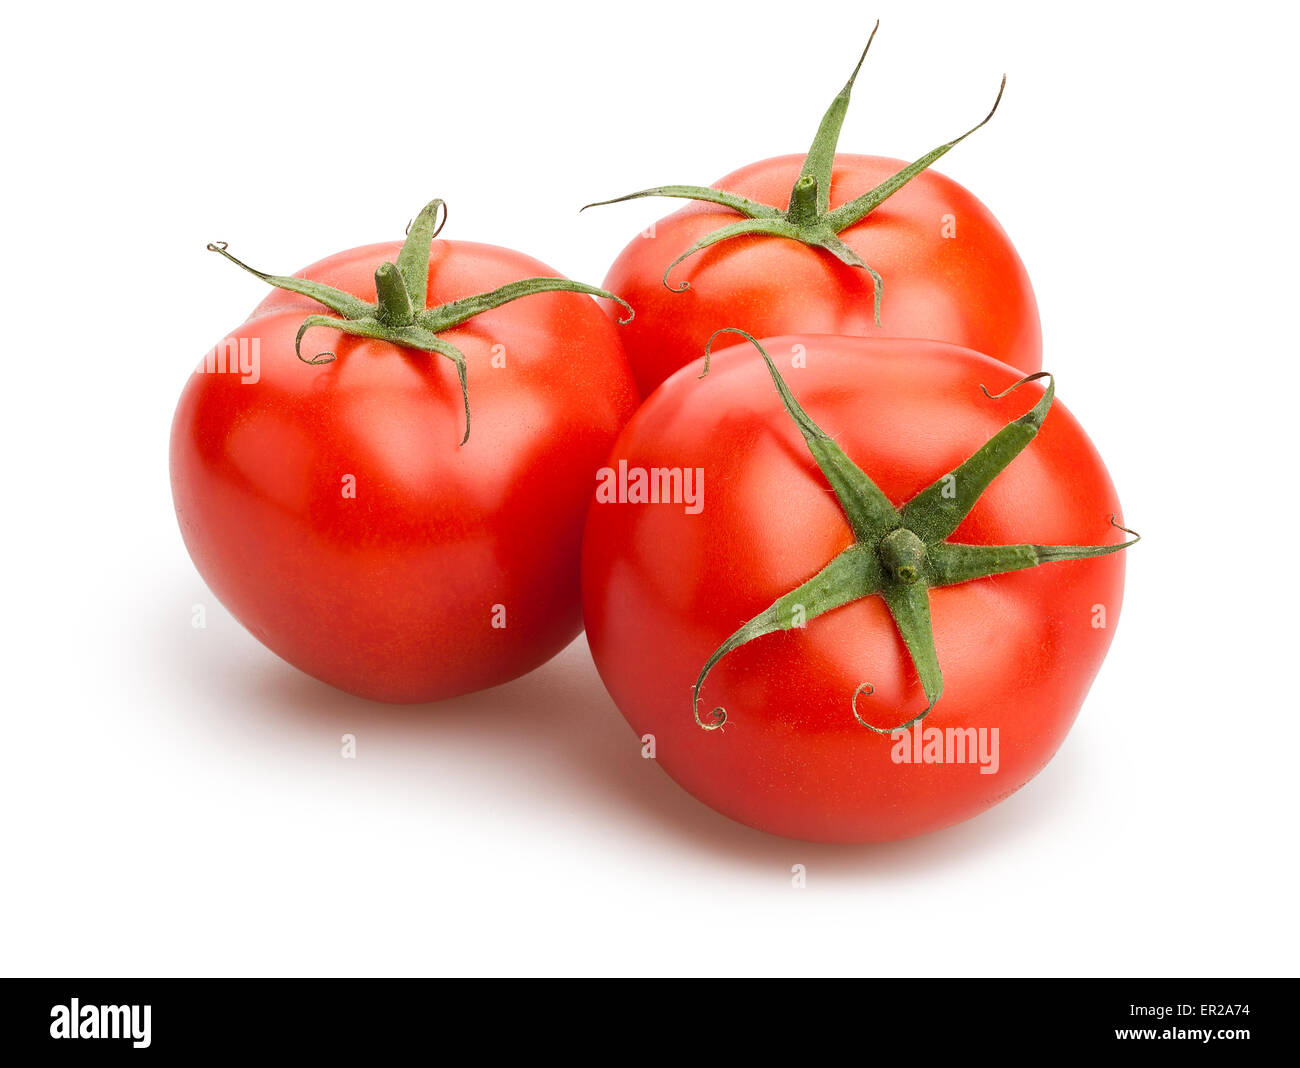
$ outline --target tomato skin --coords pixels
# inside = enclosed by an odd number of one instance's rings
[[[1018,789],[1043,767],[1064,740],[1106,651],[1119,615],[1125,554],[1050,564],[931,591],[935,643],[946,683],[943,697],[919,728],[998,727],[1000,767],[988,775],[972,764],[897,764],[891,758],[894,740],[858,725],[850,709],[853,692],[866,681],[875,691],[858,702],[865,719],[883,727],[903,722],[926,707],[926,698],[881,598],[864,599],[808,621],[806,628],[766,635],[726,655],[710,673],[701,695],[701,715],[718,705],[728,710],[723,730],[702,731],[692,716],[690,691],[706,659],[736,628],[808,578],[853,540],[847,521],[779,399],[762,361],[747,343],[716,354],[706,379],[691,368],[677,373],[646,401],[621,434],[611,457],[635,467],[704,468],[704,507],[696,516],[672,505],[595,503],[589,512],[583,548],[583,602],[588,641],[604,684],[638,736],[653,733],[663,769],[695,797],[735,820],[769,832],[810,841],[873,842],[914,836],[969,818]],[[1028,384],[999,402],[985,398],[979,387],[1006,388],[1018,372],[983,355],[932,341],[788,336],[763,342],[802,406],[897,505],[954,467],[1041,396],[1041,384]],[[1121,511],[1105,466],[1077,422],[1057,400],[1036,440],[997,478],[950,540],[971,543],[1104,544],[1118,539],[1108,517]],[[807,367],[790,366],[796,345],[805,346]],[[1105,607],[1105,628],[1094,627],[1098,605]]]
[[[293,338],[306,315],[324,310],[307,298],[275,289],[230,338],[260,339],[260,381],[244,384],[236,373],[193,373],[173,418],[170,477],[181,530],[193,560],[215,595],[263,643],[298,668],[349,693],[390,702],[430,701],[500,683],[536,667],[564,647],[580,630],[578,567],[581,529],[595,473],[638,400],[614,325],[582,294],[544,292],[487,312],[441,335],[466,355],[473,429],[465,446],[463,405],[454,366],[439,356],[316,328],[303,337],[303,356],[330,349],[338,359],[312,367],[296,357]],[[429,306],[554,271],[528,256],[486,244],[434,241],[429,272]],[[374,301],[376,266],[397,259],[399,244],[370,245],[331,256],[299,273]],[[505,606],[505,628],[493,627],[493,605]],[[344,497],[344,476],[355,477],[355,497]],[[492,366],[495,344],[506,363]]]
[[[680,367],[698,359],[711,332],[722,326],[739,327],[758,337],[798,333],[931,338],[983,352],[1027,373],[1041,369],[1042,343],[1037,306],[1028,275],[1012,243],[990,211],[963,186],[931,169],[920,174],[866,217],[839,236],[884,278],[880,328],[874,325],[872,280],[865,271],[842,264],[827,251],[776,237],[748,236],[730,239],[687,258],[668,275],[673,287],[689,280],[690,290],[673,293],[661,281],[669,263],[697,240],[741,218],[716,204],[692,203],[656,223],[652,236],[636,236],[611,267],[603,286],[631,303],[638,313],[622,339],[643,397]],[[749,165],[717,181],[715,187],[784,209],[805,157],[791,154]],[[902,161],[872,156],[839,154],[832,172],[831,209],[868,192],[906,164]],[[949,215],[957,236],[942,236]]]

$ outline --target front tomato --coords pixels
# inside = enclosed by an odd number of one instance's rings
[[[540,278],[520,300],[519,280],[554,273],[528,256],[483,244],[432,241],[439,204],[435,201],[417,220],[407,245],[379,244],[340,253],[300,272],[324,303],[285,289],[297,279],[269,279],[279,286],[188,380],[175,415],[170,445],[174,502],[187,549],[213,592],[261,642],[301,670],[351,693],[396,703],[434,700],[506,681],[543,663],[579,633],[579,542],[592,477],[637,401],[615,328],[576,282]],[[421,240],[427,260],[427,299],[419,290]],[[419,315],[453,301],[462,302],[439,320]],[[379,304],[367,317],[342,298]],[[403,290],[414,305],[402,323]],[[393,284],[393,263],[409,284]],[[323,317],[327,306],[346,318]]]
[[[983,355],[937,342],[795,335],[762,342],[788,382],[789,407],[749,344],[719,353],[705,379],[692,366],[671,377],[631,419],[613,450],[608,477],[589,513],[583,551],[583,605],[590,648],[609,692],[638,735],[654,735],[656,758],[670,775],[699,799],[738,821],[778,834],[814,841],[866,842],[909,837],[971,817],[1019,788],[1048,762],[1066,735],[1110,642],[1119,612],[1124,569],[1111,520],[1120,509],[1106,469],[1077,422],[1039,386],[1026,386],[1002,400],[984,395],[1015,384],[1018,372]]]

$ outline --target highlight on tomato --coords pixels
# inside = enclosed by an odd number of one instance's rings
[[[1119,615],[1124,571],[1119,501],[1105,466],[1079,424],[1058,402],[1050,375],[1020,373],[982,354],[937,341],[802,335],[756,340],[738,329],[746,341],[706,359],[704,376],[685,368],[659,387],[623,429],[608,467],[620,476],[589,511],[583,549],[583,604],[589,644],[602,680],[638,736],[653,735],[655,756],[666,772],[695,797],[735,820],[769,832],[812,841],[870,842],[914,836],[969,818],[1011,794],[1035,775],[1061,746],[1110,644]]]
[[[735,325],[759,337],[798,333],[932,338],[983,352],[1029,374],[1041,369],[1042,347],[1038,309],[1028,275],[1012,242],[991,212],[965,187],[929,168],[991,119],[1002,97],[1002,88],[989,114],[971,129],[909,163],[891,158],[836,153],[853,86],[866,56],[865,48],[856,68],[826,112],[807,155],[786,155],[749,164],[708,186],[662,185],[596,204],[662,196],[694,201],[630,241],[608,272],[604,285],[628,299],[639,313],[622,338],[640,390],[645,396],[677,369],[697,359],[711,333],[721,325]]]
[[[609,291],[565,279],[532,257],[491,245],[438,239],[446,208],[435,199],[414,219],[404,243],[374,244],[338,253],[290,277],[261,273],[233,258],[224,243],[208,246],[275,287],[243,324],[210,351],[183,389],[171,429],[170,470],[175,507],[186,546],[211,591],[254,636],[294,666],[349,693],[390,702],[430,701],[501,683],[541,665],[580,632],[579,542],[593,477],[638,399],[617,331],[589,294],[615,302],[629,322],[632,309]]]

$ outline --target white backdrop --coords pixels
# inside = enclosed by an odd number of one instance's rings
[[[4,739],[0,970],[37,974],[274,973],[1293,974],[1297,719],[1292,683],[1297,238],[1294,129],[1296,16],[1275,5],[1098,5],[861,3],[692,5],[688,16],[607,3],[521,4],[506,18],[476,3],[277,4],[264,0],[188,10],[170,5],[23,5],[9,12],[1,65],[8,145],[3,219],[4,365]],[[1009,86],[997,118],[939,164],[984,200],[1015,240],[1038,291],[1048,369],[1107,460],[1142,546],[1130,553],[1125,610],[1110,656],[1063,751],[1027,788],[976,821],[920,839],[877,848],[815,847],[737,827],[690,799],[648,761],[596,678],[583,640],[526,680],[443,705],[395,710],[342,696],[280,662],[223,613],[188,560],[172,514],[166,464],[170,416],[190,368],[263,297],[261,285],[203,249],[218,238],[259,266],[287,272],[348,246],[392,238],[432,195],[450,201],[448,236],[510,245],[595,284],[623,243],[673,205],[653,200],[576,214],[581,203],[663,182],[708,183],[749,160],[803,150],[877,16],[883,20],[840,141],[844,150],[914,158],[982,116],[1004,70]],[[339,759],[342,732],[358,734],[358,759]],[[208,605],[208,629],[191,628],[193,604]],[[807,888],[791,887],[791,865],[806,865]]]

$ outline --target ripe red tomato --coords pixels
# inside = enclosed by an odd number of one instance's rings
[[[862,542],[749,343],[718,353],[703,380],[695,366],[677,373],[646,401],[621,433],[609,464],[629,486],[637,470],[704,480],[694,506],[678,503],[622,503],[598,496],[589,513],[583,547],[583,608],[590,647],[605,685],[638,735],[654,734],[656,758],[671,777],[699,799],[738,821],[782,835],[817,841],[865,842],[909,837],[966,819],[1014,792],[1042,768],[1063,742],[1109,645],[1121,606],[1123,554],[1063,559],[1076,554],[1109,552],[1119,537],[1110,520],[1120,508],[1105,466],[1077,422],[1036,384],[994,400],[980,391],[1006,389],[1019,375],[990,357],[939,342],[803,335],[763,341],[804,412],[828,435],[819,447],[841,451],[879,487],[887,511],[929,487],[941,512],[949,494],[973,493],[973,509],[946,513],[957,546],[1012,546],[1056,561],[930,588],[928,608],[914,619],[922,634],[932,627],[932,651],[943,676],[934,687],[923,654],[910,652],[884,596],[865,596],[740,644],[718,660],[704,681],[697,724],[691,700],[703,667],[737,629],[774,607],[852,546],[867,545],[861,568],[879,567],[888,538]],[[1025,449],[984,489],[962,463],[1001,430],[995,446]],[[868,730],[854,715],[886,731],[928,708],[933,710],[904,736]],[[952,738],[952,760],[925,760],[937,729],[941,756]],[[726,709],[721,730],[709,718],[715,705]],[[934,547],[920,570],[940,566]],[[824,596],[809,582],[810,600]]]
[[[883,279],[879,327],[874,323],[873,280],[867,272],[839,261],[827,251],[787,239],[762,235],[734,237],[688,257],[667,275],[670,286],[690,285],[678,293],[662,281],[671,262],[698,240],[742,218],[720,205],[693,203],[659,221],[627,245],[609,270],[603,285],[628,301],[638,313],[621,337],[643,396],[679,368],[698,359],[710,334],[720,326],[739,326],[757,337],[802,333],[937,339],[985,353],[1027,373],[1041,369],[1041,331],[1033,289],[1016,249],[992,213],[964,187],[931,169],[916,176],[871,213],[838,236]],[[789,155],[752,164],[722,178],[714,187],[785,210],[805,157]],[[905,162],[871,155],[836,155],[828,201],[831,210],[867,193],[905,166]]]
[[[487,311],[437,335],[465,355],[473,432],[462,446],[464,410],[456,366],[439,354],[319,327],[305,333],[303,357],[329,348],[335,360],[314,366],[295,355],[295,340],[305,317],[326,310],[307,296],[275,290],[227,340],[261,346],[258,375],[195,372],[181,395],[171,434],[171,476],[177,515],[191,557],[216,596],[264,644],[301,670],[351,693],[395,703],[433,700],[504,682],[543,663],[579,633],[579,538],[595,472],[638,401],[616,329],[587,295],[545,291]],[[428,301],[418,300],[415,311],[554,271],[529,256],[489,245],[439,240],[427,260]],[[400,259],[398,243],[360,247],[327,258],[299,274],[367,301],[376,300],[378,265]]]
[[[1041,337],[1037,308],[1027,274],[1011,242],[988,210],[968,190],[928,168],[993,118],[1005,88],[1005,77],[989,115],[971,129],[909,163],[872,156],[837,155],[838,142],[856,79],[874,39],[878,22],[851,76],[826,110],[807,154],[764,160],[728,175],[711,188],[672,184],[629,194],[603,204],[649,196],[677,197],[697,202],[660,221],[629,244],[611,268],[605,283],[638,308],[637,322],[623,339],[641,392],[646,396],[675,370],[696,359],[709,337],[720,327],[740,328],[757,337],[799,333],[931,338],[978,350],[1031,374],[1041,367]]]

